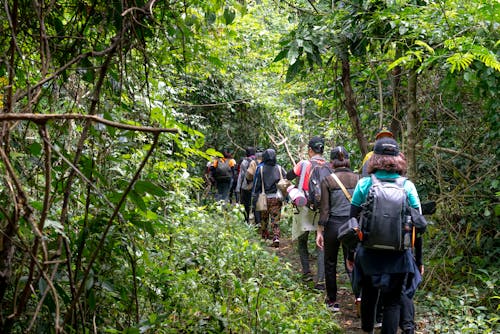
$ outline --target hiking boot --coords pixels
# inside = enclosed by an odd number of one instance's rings
[[[329,301],[327,301],[326,304],[328,309],[333,312],[339,312],[340,310],[339,304],[335,302]]]
[[[322,291],[325,291],[326,290],[325,283],[319,282],[315,284],[314,289]]]
[[[377,329],[382,328],[382,323],[380,322],[376,322],[374,325],[374,329]]]

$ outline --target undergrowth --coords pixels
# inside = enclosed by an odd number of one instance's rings
[[[302,333],[337,333],[341,330],[332,320],[328,310],[318,299],[317,295],[304,288],[298,274],[276,256],[265,250],[266,246],[256,239],[255,230],[244,223],[241,207],[233,206],[208,205],[204,207],[187,207],[182,211],[178,211],[168,220],[168,233],[158,234],[149,242],[151,252],[142,254],[141,263],[145,271],[141,278],[142,288],[148,291],[141,302],[149,307],[138,324],[123,331],[108,326],[107,333]]]

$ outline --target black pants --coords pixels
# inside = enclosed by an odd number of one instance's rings
[[[406,275],[405,273],[401,274],[392,274],[390,278],[390,284],[386,287],[380,288],[380,293],[383,310],[382,330],[380,334],[396,334],[399,326],[402,307],[402,290]],[[373,330],[377,305],[377,301],[379,296],[379,287],[374,287],[373,285],[371,276],[364,276],[362,280],[362,289],[361,293],[362,297],[361,306],[361,322],[363,331],[369,332]]]
[[[325,227],[323,235],[324,241],[324,251],[325,273],[326,292],[328,300],[332,302],[337,301],[337,290],[338,290],[336,277],[337,273],[337,260],[339,251],[342,245],[342,247],[344,262],[344,266],[349,277],[351,277],[346,265],[346,258],[349,250],[338,241],[338,230],[342,223],[348,220],[350,217],[339,217],[329,221]]]
[[[245,219],[248,224],[249,222],[249,216],[252,205],[251,200],[252,202],[252,194],[251,190],[248,190],[242,189],[240,195],[240,203],[244,205],[245,213]]]

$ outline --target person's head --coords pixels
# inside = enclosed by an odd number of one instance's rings
[[[386,128],[384,127],[377,133],[375,139],[378,140],[382,138],[394,138],[394,136],[392,132]]]
[[[330,153],[330,159],[332,163],[332,166],[334,169],[343,167],[350,168],[350,164],[349,155],[346,149],[342,146],[338,146],[334,148],[333,147]]]
[[[389,172],[393,172],[397,173],[401,175],[405,175],[407,170],[407,163],[404,155],[399,151],[399,147],[397,143],[394,139],[390,138],[381,138],[375,142],[373,154],[368,161],[367,172],[370,174],[375,172],[378,170],[384,170]]]
[[[246,156],[249,157],[255,155],[256,151],[255,147],[247,147],[245,150]]]
[[[224,148],[222,151],[224,158],[232,158],[232,154],[230,149],[228,148]]]
[[[324,150],[324,146],[325,144],[324,139],[318,136],[313,136],[310,140],[308,144],[308,153],[310,157],[311,157],[318,154],[323,154]]]
[[[275,165],[276,163],[276,153],[274,149],[270,148],[264,151],[262,156],[262,160],[265,164],[270,165]]]
[[[261,161],[262,163],[263,156],[263,152],[256,152],[255,157],[256,161],[260,163]]]

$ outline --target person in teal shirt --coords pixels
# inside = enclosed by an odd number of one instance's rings
[[[372,185],[371,177],[364,177],[358,182],[357,186],[353,195],[351,204],[360,207],[366,200],[369,190]],[[404,184],[404,188],[408,196],[409,205],[414,208],[420,208],[420,202],[418,194],[414,184],[410,180],[406,180]],[[401,176],[401,175],[396,172],[391,172],[384,170],[376,170],[374,173],[378,179],[396,179]]]
[[[366,333],[373,333],[377,303],[380,294],[383,309],[382,334],[397,333],[399,327],[403,328],[403,334],[413,334],[415,329],[414,322],[414,310],[412,298],[417,287],[421,280],[421,273],[423,273],[422,256],[422,238],[416,238],[415,245],[415,254],[409,249],[403,252],[365,248],[361,242],[356,251],[353,279],[353,288],[356,292],[361,293],[361,328]],[[380,179],[395,179],[406,174],[407,166],[406,160],[395,140],[391,138],[382,138],[376,141],[373,155],[368,161],[367,172]],[[358,183],[352,196],[350,217],[358,218],[362,211],[362,206],[365,202],[372,183],[371,177],[364,177]],[[404,186],[410,206],[420,211],[420,200],[414,184],[409,180],[405,180]]]

